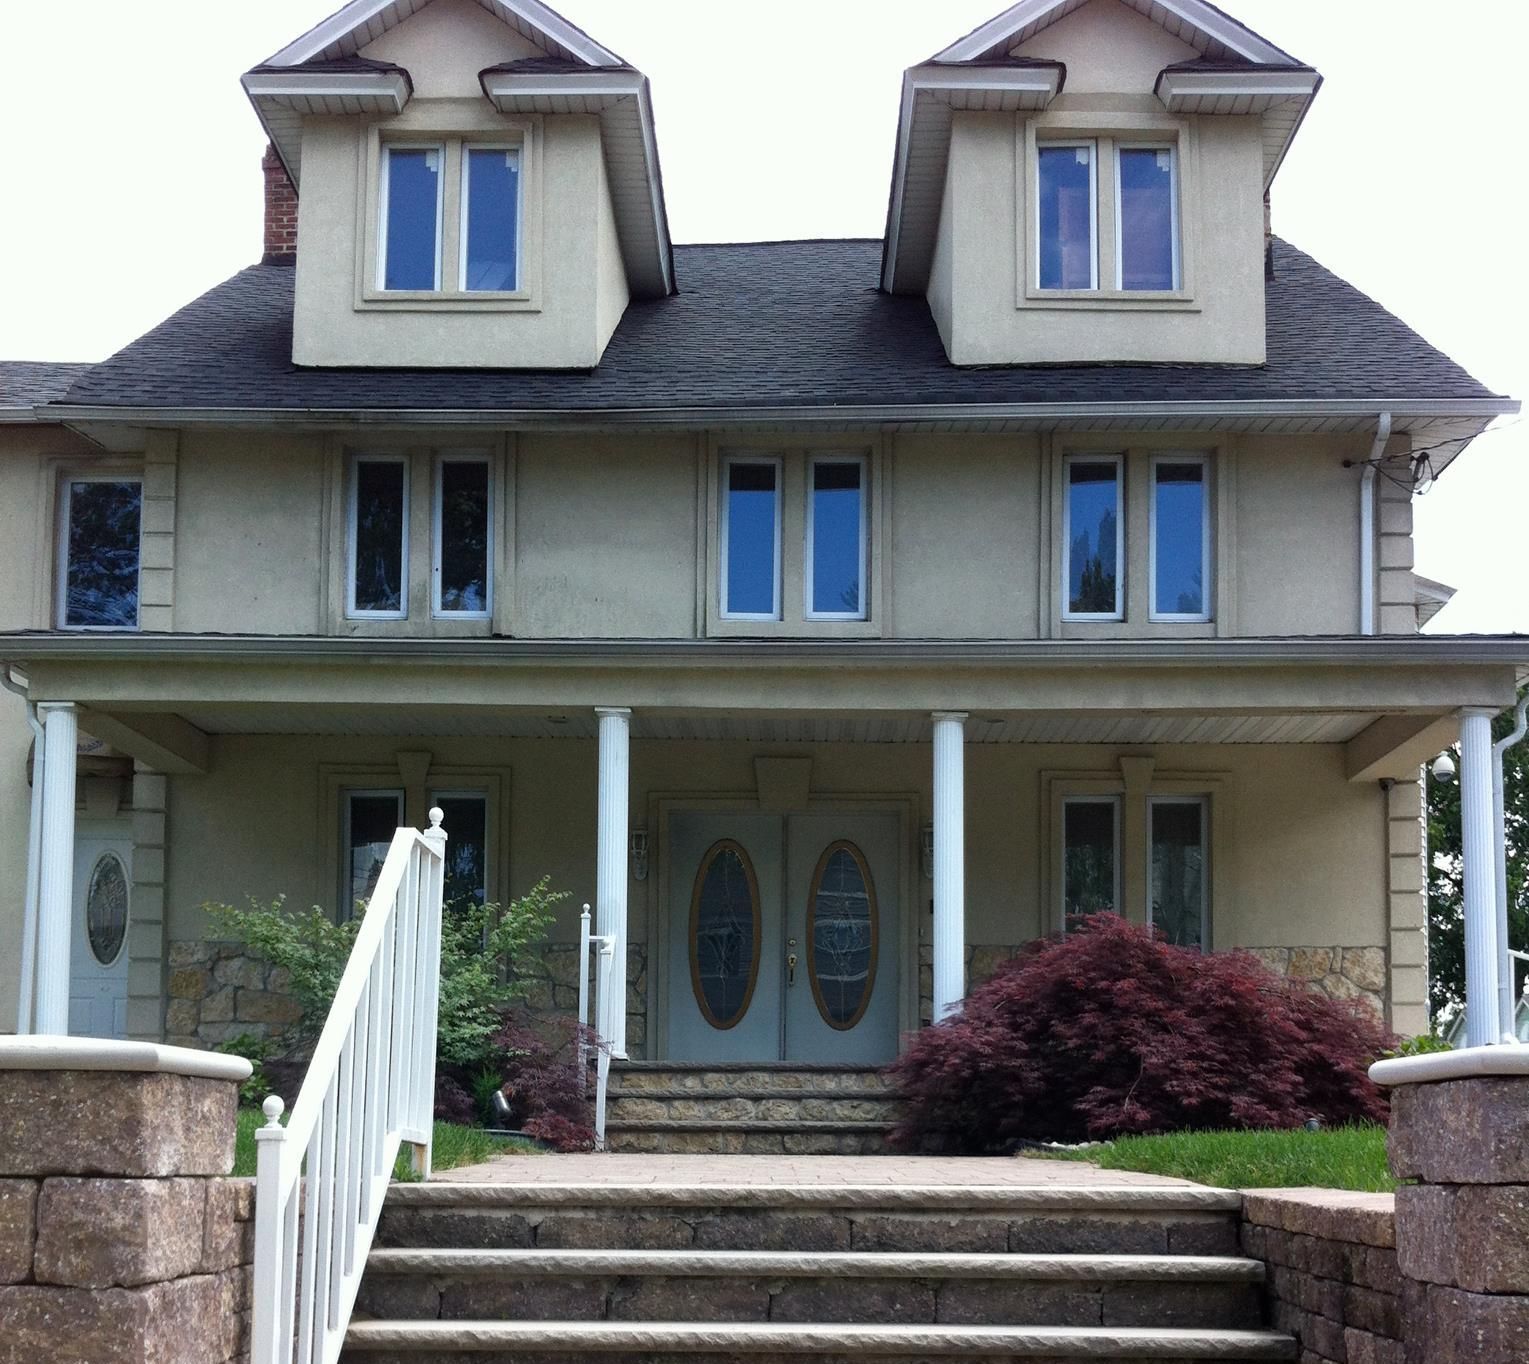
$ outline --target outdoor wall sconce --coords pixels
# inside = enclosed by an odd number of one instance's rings
[[[638,828],[631,831],[629,839],[629,847],[633,878],[639,882],[645,881],[648,873],[648,833],[646,829]]]
[[[922,827],[920,833],[920,844],[921,866],[923,878],[927,881],[932,881],[934,873],[934,832],[932,822],[926,822]]]

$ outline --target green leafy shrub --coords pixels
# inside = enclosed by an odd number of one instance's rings
[[[1389,1057],[1399,1057],[1423,1055],[1449,1051],[1453,1050],[1451,1044],[1435,1033],[1426,1033],[1404,1039],[1397,1047],[1384,1053]]]

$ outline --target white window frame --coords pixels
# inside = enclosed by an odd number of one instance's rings
[[[377,213],[377,263],[376,288],[381,293],[402,295],[441,292],[443,285],[444,217],[445,184],[447,172],[447,146],[442,142],[384,142],[381,148]],[[434,151],[439,159],[435,220],[435,249],[434,282],[427,291],[414,288],[389,289],[387,285],[387,261],[391,157],[393,151]],[[519,274],[518,241],[517,243],[517,278]]]
[[[782,563],[784,462],[781,456],[738,454],[723,456],[720,465],[719,508],[719,614],[721,619],[739,621],[779,621],[782,617]],[[728,609],[729,589],[730,471],[736,465],[770,465],[775,472],[773,580],[772,607],[771,613],[737,612]]]
[[[1078,452],[1064,456],[1062,488],[1061,587],[1061,617],[1064,621],[1087,622],[1120,622],[1124,620],[1127,566],[1125,556],[1126,486],[1125,475],[1126,467],[1125,456],[1120,453],[1097,453]],[[1116,532],[1116,575],[1115,608],[1113,612],[1076,612],[1071,609],[1071,468],[1077,464],[1113,464],[1116,471],[1117,503]]]
[[[348,460],[346,499],[346,617],[350,619],[373,620],[407,620],[410,591],[410,538],[412,462],[408,454],[352,454]],[[359,609],[356,604],[356,573],[358,489],[358,472],[360,465],[367,463],[396,464],[402,468],[401,556],[400,608],[395,611]]]
[[[352,801],[356,798],[394,798],[398,814],[395,829],[404,826],[406,797],[405,789],[396,787],[369,788],[355,787],[342,787],[340,792],[341,804],[341,826],[339,904],[336,917],[343,923],[355,916],[355,904],[352,898]]]
[[[523,291],[523,243],[525,159],[520,143],[475,142],[464,139],[460,144],[459,157],[460,165],[457,292],[473,297],[482,296],[491,297],[497,294],[517,294]],[[468,288],[467,277],[469,262],[469,230],[470,166],[471,152],[501,151],[516,156],[516,208],[514,249],[515,283],[511,290],[472,290]]]
[[[1211,881],[1212,874],[1211,855],[1212,846],[1210,797],[1203,795],[1148,794],[1147,801],[1146,844],[1147,850],[1145,911],[1149,926],[1155,926],[1153,911],[1154,810],[1161,805],[1196,806],[1200,811],[1200,844],[1202,856],[1202,872],[1200,902],[1200,952],[1211,951],[1210,923]]]
[[[485,452],[439,452],[433,459],[432,488],[432,583],[431,606],[433,617],[450,620],[487,620],[492,618],[496,551],[494,530],[496,498],[494,460]],[[446,463],[461,464],[481,464],[486,468],[487,518],[485,549],[485,608],[479,611],[448,610],[441,606],[443,535],[443,502],[444,468]]]
[[[1115,290],[1130,295],[1150,295],[1177,292],[1182,289],[1182,262],[1179,157],[1177,144],[1172,142],[1134,142],[1117,140],[1113,147],[1115,248]],[[1122,154],[1128,151],[1167,151],[1170,156],[1170,214],[1172,279],[1168,290],[1127,289],[1123,282],[1124,270],[1123,251],[1124,221],[1121,176]]]
[[[1213,594],[1212,563],[1211,469],[1209,456],[1202,454],[1181,454],[1164,453],[1153,455],[1150,462],[1149,487],[1149,621],[1166,623],[1209,623],[1213,618],[1212,608]],[[1201,528],[1202,546],[1202,600],[1204,609],[1196,614],[1159,611],[1157,600],[1157,560],[1158,538],[1157,471],[1160,464],[1197,465],[1201,466],[1202,508]]]
[[[62,474],[58,497],[59,515],[57,527],[55,613],[58,629],[76,632],[106,632],[141,629],[143,565],[144,476],[140,473],[120,473],[94,471],[83,474]],[[131,626],[70,624],[67,620],[70,530],[72,514],[73,485],[77,483],[135,483],[139,486],[140,504],[140,518],[135,619]]]
[[[869,460],[862,454],[821,452],[809,455],[806,468],[803,602],[805,619],[811,621],[862,621],[868,619],[869,611]],[[815,503],[814,493],[815,469],[819,464],[856,464],[859,468],[859,529],[858,548],[860,605],[857,611],[821,611],[813,609],[814,527]]]
[[[1035,208],[1035,253],[1032,265],[1036,291],[1049,295],[1099,291],[1099,197],[1098,180],[1099,144],[1097,139],[1037,139],[1033,185]],[[1041,195],[1040,176],[1042,152],[1054,149],[1086,149],[1089,153],[1089,190],[1090,282],[1086,288],[1048,286],[1041,282],[1041,262],[1044,229],[1041,218]]]
[[[1074,805],[1108,805],[1112,811],[1112,858],[1114,889],[1114,913],[1124,917],[1122,902],[1123,888],[1122,850],[1123,796],[1116,795],[1072,795],[1063,797],[1059,834],[1059,865],[1057,895],[1058,913],[1063,932],[1067,930],[1067,808]]]

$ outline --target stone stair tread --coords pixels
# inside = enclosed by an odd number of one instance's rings
[[[700,1103],[715,1102],[719,1103],[734,1099],[785,1101],[841,1100],[850,1101],[873,1101],[891,1104],[902,1102],[889,1090],[873,1088],[851,1089],[770,1089],[764,1088],[708,1090],[675,1088],[671,1089],[638,1089],[628,1090],[612,1089],[608,1091],[608,1104],[623,1100],[682,1100]]]
[[[787,1354],[996,1355],[1011,1357],[1244,1361],[1296,1359],[1296,1344],[1292,1337],[1271,1331],[1176,1328],[843,1325],[663,1322],[659,1323],[448,1321],[378,1321],[354,1322],[346,1333],[346,1350],[541,1352],[563,1354],[611,1353],[750,1354],[779,1357]]]
[[[741,1132],[764,1133],[865,1133],[890,1131],[896,1124],[890,1120],[735,1119],[611,1119],[607,1121],[607,1132],[659,1132],[682,1133]]]
[[[553,1207],[628,1208],[710,1207],[725,1208],[867,1208],[913,1212],[947,1213],[953,1210],[989,1210],[1030,1213],[1066,1212],[1129,1213],[1239,1213],[1243,1201],[1237,1191],[1188,1184],[986,1185],[680,1184],[607,1182],[594,1183],[514,1182],[437,1182],[391,1185],[388,1194],[389,1208],[465,1208],[518,1210]]]
[[[611,1075],[616,1076],[626,1073],[732,1073],[750,1071],[779,1073],[826,1074],[856,1074],[879,1075],[882,1071],[876,1066],[853,1062],[751,1061],[688,1062],[668,1060],[624,1060],[611,1062]]]
[[[840,1252],[482,1249],[373,1249],[368,1258],[367,1271],[386,1274],[478,1275],[482,1274],[713,1277],[764,1275],[775,1277],[939,1278],[1022,1279],[1032,1280],[1233,1283],[1263,1283],[1264,1267],[1260,1261],[1233,1256],[1091,1254]]]

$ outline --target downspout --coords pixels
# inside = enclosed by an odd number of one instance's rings
[[[17,1022],[17,1034],[26,1035],[34,1032],[34,1008],[42,820],[41,816],[45,771],[44,731],[26,687],[18,683],[7,667],[0,670],[0,684],[23,699],[26,706],[27,720],[34,736],[32,777],[21,956],[21,970]]]
[[[1375,485],[1379,462],[1383,457],[1391,433],[1392,415],[1386,410],[1380,414],[1369,460],[1364,464],[1361,477],[1359,513],[1360,548],[1359,587],[1360,615],[1360,635],[1369,636],[1376,634],[1375,508]]]
[[[1514,956],[1511,952],[1508,934],[1508,901],[1505,838],[1505,792],[1504,761],[1505,753],[1523,740],[1529,731],[1529,692],[1517,704],[1514,729],[1494,744],[1492,772],[1497,935],[1499,958],[1498,988],[1499,994],[1499,1037],[1504,1042],[1517,1042]]]

